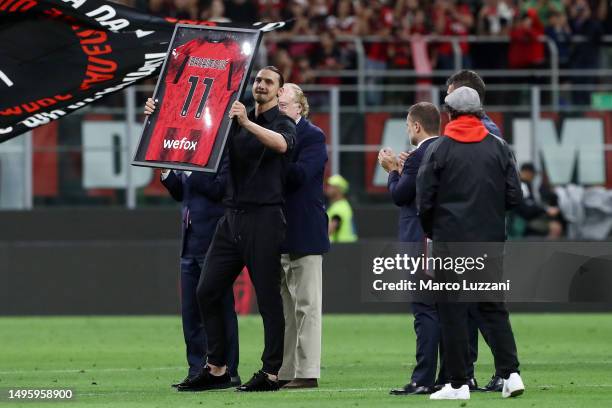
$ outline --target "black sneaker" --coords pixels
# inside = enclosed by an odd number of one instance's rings
[[[256,373],[253,376],[248,382],[236,388],[236,391],[243,392],[254,392],[277,391],[280,387],[278,381],[273,381],[269,379],[267,374],[261,370]]]
[[[231,388],[232,387],[231,378],[227,372],[220,376],[211,375],[208,369],[204,369],[201,373],[184,384],[179,385],[177,388],[178,391],[184,392],[203,391],[207,390]]]
[[[432,392],[431,387],[423,386],[418,386],[416,383],[412,382],[403,386],[405,387],[393,389],[390,391],[390,395],[418,395],[431,394]]]
[[[189,376],[189,375],[186,377],[181,381],[180,382],[171,384],[171,387],[176,388],[177,388],[180,386],[182,386],[188,384],[192,379],[196,377],[197,376]]]
[[[503,383],[504,381],[502,377],[494,375],[491,379],[489,383],[483,388],[484,391],[489,392],[501,392],[503,388]]]
[[[477,382],[475,378],[470,378],[467,383],[471,392],[475,391],[479,391],[479,388]]]

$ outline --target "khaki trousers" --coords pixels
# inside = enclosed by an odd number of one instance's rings
[[[322,323],[322,255],[310,255],[298,257],[284,253],[281,257],[282,270],[281,275],[281,292],[285,322],[285,330],[283,364],[278,374],[279,380],[291,380],[295,378],[320,378],[321,343]]]

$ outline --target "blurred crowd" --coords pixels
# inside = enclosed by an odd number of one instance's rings
[[[120,0],[120,2],[155,15],[225,22],[250,23],[257,21],[277,21],[295,19],[291,30],[272,34],[278,38],[270,43],[271,62],[283,70],[289,81],[300,83],[343,83],[340,77],[315,77],[311,70],[331,70],[354,69],[356,64],[354,43],[342,40],[344,35],[357,35],[365,38],[366,65],[370,69],[454,69],[454,56],[452,44],[447,41],[429,42],[423,46],[425,51],[419,52],[417,39],[423,35],[441,35],[461,38],[469,35],[509,37],[510,42],[490,43],[459,42],[463,67],[479,69],[522,69],[548,66],[547,45],[537,39],[546,35],[558,45],[560,68],[598,68],[602,57],[598,44],[602,35],[612,32],[612,15],[609,0],[330,0]],[[299,36],[319,36],[319,42],[299,42]],[[585,42],[577,42],[572,40],[573,34],[587,37]]]

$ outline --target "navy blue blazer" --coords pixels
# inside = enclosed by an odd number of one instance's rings
[[[194,172],[188,177],[183,173],[176,174],[173,170],[162,182],[174,199],[182,203],[182,240],[181,257],[189,257],[204,256],[209,246],[215,231],[217,223],[224,212],[224,208],[221,203],[225,190],[228,171],[228,161],[226,156],[222,162],[217,174],[201,172]]]
[[[282,253],[302,254],[306,255],[321,254],[327,252],[330,246],[328,234],[328,219],[325,208],[323,190],[323,181],[325,165],[328,159],[324,132],[305,118],[301,118],[296,127],[296,142],[288,170],[285,188],[285,212],[287,220],[286,238],[281,248]]]
[[[431,138],[423,142],[418,149],[414,150],[405,162],[401,175],[396,171],[390,172],[388,178],[388,189],[395,204],[400,207],[399,230],[399,242],[420,242],[424,239],[425,235],[417,213],[416,200],[416,181],[419,167],[429,145],[434,142],[438,138]]]
[[[501,132],[496,124],[491,120],[489,116],[485,114],[481,121],[490,133],[501,138],[503,138]]]

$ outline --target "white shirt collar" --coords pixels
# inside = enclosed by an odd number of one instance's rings
[[[298,116],[298,118],[295,122],[296,125],[299,123],[302,118],[301,116]]]
[[[417,149],[426,141],[430,139],[436,138],[439,136],[431,136],[427,138],[418,143],[418,145],[416,147]]]

